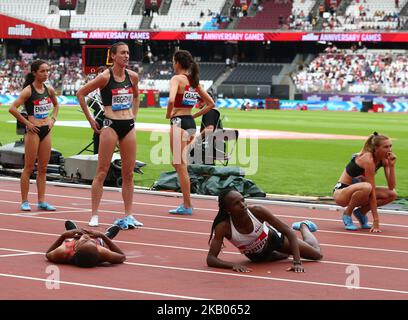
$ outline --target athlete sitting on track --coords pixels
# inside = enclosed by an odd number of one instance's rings
[[[363,148],[359,153],[355,154],[347,165],[333,190],[333,197],[337,204],[346,208],[342,217],[346,230],[358,230],[352,220],[351,216],[352,212],[358,220],[362,229],[370,229],[370,232],[382,232],[379,228],[379,217],[377,212],[377,208],[393,201],[397,198],[397,194],[395,190],[396,184],[396,175],[395,171],[396,157],[392,150],[392,144],[390,139],[386,136],[374,132],[366,141]],[[377,187],[375,183],[375,174],[380,167],[383,167],[388,186],[386,187]],[[368,220],[367,213],[371,210],[373,218],[373,225],[368,224]]]
[[[292,228],[301,232],[303,240],[298,239],[293,231],[284,223],[277,218],[265,207],[258,205],[247,205],[243,196],[238,192],[230,189],[222,191],[219,196],[219,210],[212,226],[210,238],[210,247],[207,258],[207,262],[208,266],[212,267],[232,269],[237,272],[250,272],[251,269],[239,264],[224,261],[218,258],[218,256],[223,246],[223,240],[226,238],[253,262],[262,262],[273,261],[287,258],[289,254],[293,255],[293,265],[287,271],[304,272],[300,258],[304,258],[314,260],[321,260],[322,256],[318,241],[311,233],[317,231],[317,227],[312,221],[307,221],[297,222],[292,225]]]
[[[63,233],[51,247],[47,251],[46,256],[49,261],[59,264],[72,264],[81,267],[93,267],[106,262],[113,264],[123,263],[126,259],[124,253],[111,241],[121,229],[117,226],[112,226],[108,228],[105,234],[95,231],[90,231],[82,229],[78,229],[74,223],[70,221],[66,221],[65,224],[67,231]]]

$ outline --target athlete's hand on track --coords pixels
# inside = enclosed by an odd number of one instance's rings
[[[288,267],[287,271],[292,271],[298,273],[304,273],[305,271],[303,267],[301,267],[303,266],[298,264],[294,264],[289,268]]]
[[[237,272],[242,272],[247,273],[252,271],[253,270],[242,265],[233,265],[232,269]]]

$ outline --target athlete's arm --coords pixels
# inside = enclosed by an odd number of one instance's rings
[[[369,204],[370,208],[373,218],[373,225],[369,232],[382,232],[379,228],[379,217],[377,209],[376,189],[375,180],[375,166],[373,158],[372,158],[371,153],[369,156],[363,157],[361,162],[361,166],[365,171],[365,175],[367,182],[371,184],[372,189],[369,198]]]
[[[281,233],[288,239],[293,257],[294,267],[299,267],[299,263],[301,262],[300,255],[299,245],[297,237],[294,231],[287,225],[280,220],[275,216],[267,209],[263,206],[259,205],[250,206],[250,210],[259,220],[268,222],[271,226]]]
[[[50,129],[53,127],[57,119],[59,108],[58,102],[56,97],[56,93],[53,87],[48,87],[49,95],[54,107],[53,110],[51,117],[51,124],[49,124]]]
[[[210,247],[207,257],[207,265],[210,267],[219,268],[232,269],[237,272],[248,272],[253,271],[245,266],[225,261],[218,258],[218,256],[222,248],[224,238],[228,228],[228,224],[221,222],[216,226],[215,231],[214,238],[211,240]]]
[[[171,117],[174,106],[176,95],[177,94],[179,81],[177,80],[177,76],[173,76],[171,80],[170,81],[169,98],[168,103],[166,117],[166,119],[170,119]]]
[[[209,94],[204,90],[202,89],[201,85],[196,86],[196,90],[205,104],[205,107],[193,115],[193,118],[196,118],[201,116],[209,111],[213,108],[214,108],[215,104],[213,100]]]
[[[396,177],[395,166],[397,158],[395,154],[391,152],[388,155],[387,159],[385,159],[383,163],[384,165],[384,171],[388,186],[389,190],[394,190],[396,186]]]
[[[140,107],[140,100],[138,84],[139,80],[137,73],[130,71],[129,74],[131,79],[133,91],[133,99],[132,108],[134,116],[135,121],[136,121],[138,112]]]
[[[31,87],[27,85],[21,92],[17,99],[13,101],[9,109],[9,111],[19,122],[24,124],[27,128],[27,130],[37,133],[39,132],[39,129],[32,123],[29,120],[22,116],[18,110],[18,108],[22,105],[28,100],[31,95]]]
[[[99,88],[102,88],[106,86],[109,80],[109,70],[105,70],[105,71],[97,76],[97,77],[86,84],[78,90],[76,95],[79,103],[84,113],[92,128],[95,132],[99,134],[100,132],[99,124],[95,121],[89,110],[85,100],[85,96]]]

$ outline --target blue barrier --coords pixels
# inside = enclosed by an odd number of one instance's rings
[[[298,100],[280,100],[280,108],[283,110],[293,110],[300,109],[304,104],[308,110],[318,110],[341,111],[359,111],[362,106],[362,101],[326,101],[318,100],[320,101]],[[261,101],[265,107],[265,99],[222,99],[220,98],[216,100],[216,107],[221,108],[240,108],[244,104],[249,103],[251,107],[258,106],[259,101]],[[384,112],[408,112],[408,102],[388,102],[385,101],[381,102],[384,106]],[[78,102],[76,96],[57,96],[57,100],[60,105],[77,106]],[[9,105],[18,97],[14,95],[0,95],[0,104],[5,105]],[[168,98],[166,97],[160,99],[160,106],[164,108],[167,107]]]

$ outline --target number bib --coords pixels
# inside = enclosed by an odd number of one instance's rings
[[[50,98],[51,97],[45,97],[45,98],[33,101],[34,109],[34,113],[33,111],[34,118],[39,119],[44,119],[48,117],[50,111],[53,106],[53,104]]]
[[[189,90],[184,92],[182,102],[183,105],[190,106],[192,107],[197,104],[199,96],[197,92],[193,90],[189,89]]]
[[[112,89],[112,102],[111,106],[113,111],[117,111],[130,109],[132,105],[133,95],[133,88],[129,87],[131,88],[122,88]]]

